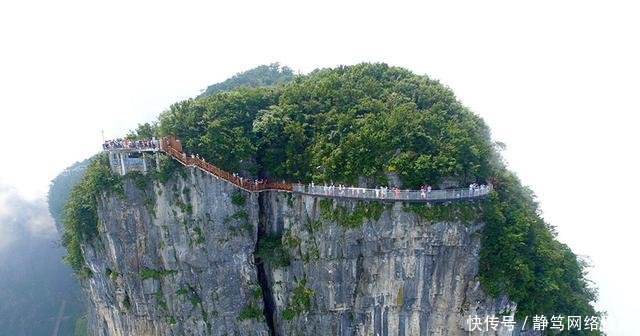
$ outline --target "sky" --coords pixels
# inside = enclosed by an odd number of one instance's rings
[[[12,0],[0,2],[0,134],[5,143],[0,183],[27,200],[42,199],[50,180],[64,168],[99,151],[103,132],[107,138],[121,136],[139,123],[152,120],[172,103],[198,94],[209,85],[256,66],[277,61],[303,74],[317,68],[364,62],[384,62],[434,77],[452,88],[462,102],[489,123],[494,139],[507,144],[504,156],[509,165],[538,196],[545,219],[557,227],[559,239],[592,262],[589,276],[600,290],[599,308],[608,311],[607,330],[613,335],[634,335],[640,292],[636,290],[639,224],[635,209],[640,192],[634,185],[638,174],[638,102],[640,6],[632,1],[392,1],[324,1],[313,4],[301,1],[166,2],[162,1],[74,1]]]

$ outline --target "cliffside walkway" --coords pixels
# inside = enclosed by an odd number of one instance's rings
[[[418,190],[378,189],[348,187],[322,186],[296,184],[284,181],[280,182],[269,181],[265,182],[258,182],[237,176],[225,171],[201,158],[194,157],[183,152],[180,140],[172,136],[167,136],[160,141],[160,150],[183,165],[199,168],[203,171],[228,182],[248,192],[277,191],[316,196],[336,198],[388,201],[433,202],[440,202],[470,199],[487,196],[493,187],[451,189],[435,190],[428,191]]]

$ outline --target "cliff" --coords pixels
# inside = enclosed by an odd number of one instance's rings
[[[194,168],[182,168],[164,184],[141,176],[124,178],[122,192],[100,192],[98,199],[98,237],[84,247],[84,258],[93,275],[82,280],[90,302],[90,330],[95,335],[459,335],[467,335],[467,319],[470,314],[512,313],[516,307],[504,297],[497,300],[487,297],[480,287],[478,273],[481,238],[484,223],[475,219],[429,220],[404,204],[361,203],[274,192],[250,194]]]
[[[406,210],[400,202],[385,205],[376,211],[379,204],[355,203],[351,201],[328,201],[309,196],[300,196],[289,199],[289,195],[270,193],[262,201],[266,232],[273,234],[282,234],[286,247],[291,250],[292,258],[289,266],[277,268],[268,267],[269,288],[276,308],[273,312],[277,335],[466,335],[467,319],[470,314],[487,315],[512,312],[516,308],[504,297],[497,301],[487,297],[480,288],[477,276],[482,222],[463,223],[459,221],[428,221],[416,213]],[[312,303],[297,316],[288,321],[286,310],[294,308],[300,286],[313,290]],[[338,224],[340,220],[326,220],[344,208],[349,213],[356,213],[358,207],[370,208],[371,218],[353,218],[353,228]]]
[[[505,167],[500,154],[501,146],[491,138],[489,127],[458,100],[450,89],[427,76],[419,76],[408,70],[379,63],[321,69],[285,82],[276,79],[287,72],[274,66],[242,75],[217,88],[223,91],[175,103],[159,116],[157,123],[143,124],[128,137],[135,139],[161,138],[169,134],[179,138],[183,153],[194,154],[226,172],[238,172],[246,178],[358,185],[365,187],[396,185],[415,190],[426,183],[440,190],[456,185],[491,183],[495,188],[481,200],[434,205],[351,201],[276,192],[246,193],[199,171],[184,169],[165,155],[143,169],[148,175],[130,172],[123,178],[114,173],[106,153],[91,160],[82,179],[73,187],[63,210],[65,259],[82,281],[92,303],[91,327],[97,335],[351,334],[448,335],[464,334],[468,315],[507,314],[523,321],[536,315],[601,316],[592,306],[598,295],[586,277],[585,263],[557,238],[554,228],[544,220],[533,192]],[[233,87],[244,82],[256,87]],[[599,336],[598,330],[584,333]]]
[[[99,231],[99,243],[88,246],[84,252],[86,261],[93,274],[84,284],[92,305],[90,322],[93,333],[97,335],[219,335],[230,334],[253,335],[268,335],[268,326],[262,319],[249,319],[239,322],[239,317],[245,307],[252,306],[258,311],[262,311],[262,301],[257,294],[261,294],[253,258],[257,237],[257,226],[252,224],[258,221],[257,195],[249,195],[245,205],[233,205],[231,199],[235,188],[198,171],[188,170],[188,176],[172,179],[163,184],[149,182],[144,184],[129,178],[123,181],[123,195],[102,193],[98,201]]]

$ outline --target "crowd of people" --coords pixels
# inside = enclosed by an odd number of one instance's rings
[[[427,199],[432,198],[433,187],[427,184],[421,186],[420,191],[407,189],[403,190],[397,187],[377,186],[374,188],[367,188],[348,186],[342,184],[334,185],[333,183],[316,186],[314,181],[307,185],[303,185],[299,182],[293,190],[313,194],[321,194],[335,196],[341,196],[362,198],[399,199]],[[490,190],[490,186],[483,184],[472,184],[467,195],[463,194],[460,189],[454,190],[437,190],[438,195],[433,195],[433,198],[450,197],[458,197],[477,196],[485,194]]]
[[[469,196],[473,196],[485,194],[490,188],[490,186],[489,185],[473,183],[469,185]]]
[[[150,140],[131,140],[126,138],[124,139],[120,139],[108,140],[103,143],[103,150],[118,149],[155,149],[159,148],[159,141],[154,138]]]

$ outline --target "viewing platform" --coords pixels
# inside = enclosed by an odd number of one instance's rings
[[[118,174],[123,175],[129,172],[134,171],[145,173],[150,169],[154,169],[159,166],[159,161],[158,154],[161,150],[159,141],[153,139],[146,141],[140,141],[118,140],[108,141],[103,144],[103,150],[108,151],[110,165],[113,171]]]
[[[429,189],[413,190],[406,190],[382,187],[376,188],[365,188],[327,185],[299,184],[283,181],[279,182],[271,181],[253,180],[225,171],[197,156],[187,154],[183,152],[180,140],[173,136],[166,136],[160,141],[155,140],[138,142],[112,142],[110,147],[106,142],[102,149],[109,152],[111,168],[114,172],[123,175],[131,171],[139,171],[145,173],[150,169],[157,169],[159,162],[158,154],[161,152],[171,157],[183,165],[197,168],[248,192],[275,191],[322,197],[367,200],[389,202],[441,202],[474,199],[488,195],[492,189],[492,185],[471,185],[467,188],[433,190]]]

